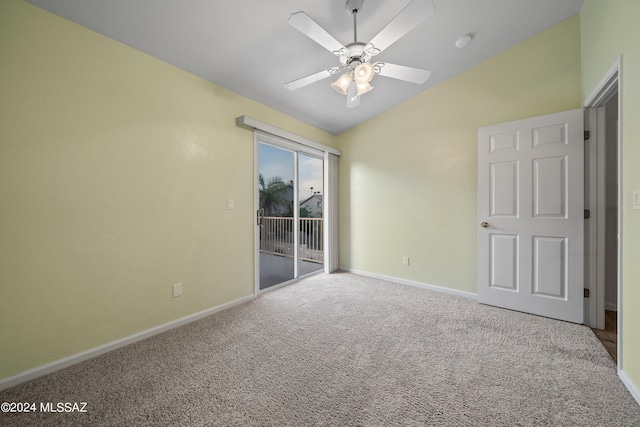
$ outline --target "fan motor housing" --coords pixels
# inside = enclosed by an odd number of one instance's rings
[[[356,42],[346,45],[348,52],[346,56],[341,56],[340,60],[343,65],[353,65],[353,68],[361,63],[366,62],[371,58],[365,51],[365,44],[360,42]]]

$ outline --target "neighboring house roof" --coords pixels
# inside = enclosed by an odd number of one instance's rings
[[[319,201],[322,201],[322,195],[320,194],[315,194],[300,202],[300,205],[302,205],[306,203],[312,199],[315,198],[319,199]]]

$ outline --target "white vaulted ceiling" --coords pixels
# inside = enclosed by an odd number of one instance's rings
[[[380,54],[376,59],[431,70],[431,78],[420,86],[376,75],[372,83],[374,90],[362,96],[359,108],[347,109],[345,99],[328,86],[336,78],[329,78],[295,91],[284,89],[284,83],[340,64],[336,57],[289,25],[287,21],[291,13],[304,11],[344,45],[353,42],[353,19],[345,12],[345,0],[27,0],[31,3],[245,96],[333,134],[339,133],[364,121],[542,31],[580,12],[585,0],[433,0],[436,12],[404,37]],[[358,41],[367,42],[408,4],[409,0],[366,0],[358,18]],[[457,49],[454,42],[464,33],[473,33],[474,41],[464,49]]]

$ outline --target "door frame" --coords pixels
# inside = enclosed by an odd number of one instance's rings
[[[324,273],[331,273],[339,269],[338,242],[338,159],[342,154],[341,150],[326,145],[246,115],[236,117],[236,125],[253,131],[254,148],[253,152],[254,170],[254,210],[250,216],[254,229],[254,253],[258,255],[260,250],[256,250],[255,246],[259,244],[259,237],[255,237],[257,233],[255,212],[259,207],[259,197],[256,197],[256,185],[259,173],[258,168],[257,155],[256,132],[261,132],[284,140],[296,147],[305,147],[318,150],[319,153],[323,153],[324,161],[324,190],[323,205],[324,225],[323,230],[324,236]],[[259,258],[256,263],[254,256],[254,297],[258,297],[259,291],[255,289],[255,283],[259,283]]]
[[[590,205],[586,207],[591,210],[589,250],[584,253],[590,266],[587,276],[590,290],[595,290],[594,295],[588,299],[588,306],[589,326],[599,329],[604,329],[605,300],[604,263],[604,233],[605,219],[602,199],[604,195],[603,186],[604,159],[603,150],[605,139],[603,120],[598,109],[605,107],[606,103],[617,93],[618,97],[617,150],[617,178],[618,182],[617,195],[618,210],[617,217],[618,228],[617,279],[617,328],[618,332],[617,349],[617,363],[618,373],[623,369],[622,314],[622,284],[623,280],[622,273],[622,209],[623,184],[622,179],[622,59],[620,55],[584,102],[585,114],[591,115],[590,127],[592,142],[590,149],[591,153],[595,158],[590,158],[590,177],[592,184],[590,190]],[[594,180],[593,175],[599,178]]]

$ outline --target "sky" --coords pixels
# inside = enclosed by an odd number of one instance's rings
[[[260,143],[259,148],[259,168],[266,182],[273,176],[280,176],[285,183],[294,179],[294,152]],[[320,191],[324,195],[323,186],[323,160],[302,154],[298,154],[299,166],[299,200],[303,201],[312,195],[311,186],[314,192]]]

